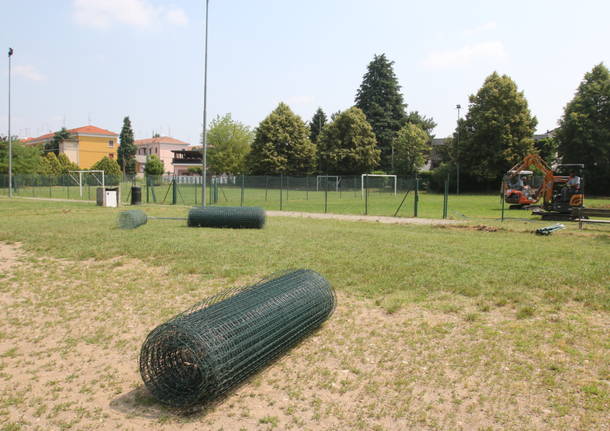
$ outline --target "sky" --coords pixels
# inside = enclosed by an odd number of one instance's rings
[[[384,53],[392,62],[408,108],[434,119],[438,125],[433,133],[438,137],[449,136],[455,128],[460,103],[462,117],[467,113],[469,95],[474,94],[493,71],[510,76],[524,93],[541,132],[555,128],[565,106],[573,96],[585,73],[601,62],[610,67],[610,28],[607,24],[610,2],[606,0],[453,1],[359,0],[209,0],[207,121],[230,112],[233,119],[255,128],[282,100],[307,122],[319,106],[328,114],[352,107],[357,90],[374,55]],[[2,0],[3,23],[0,27],[0,45],[4,51],[0,61],[0,135],[6,135],[8,127],[8,48],[13,47],[11,132],[21,137],[33,137],[60,129],[92,124],[119,133],[125,116],[130,117],[136,138],[149,138],[154,132],[198,144],[203,122],[203,95],[205,0]]]

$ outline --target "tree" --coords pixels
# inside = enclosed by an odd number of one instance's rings
[[[381,154],[381,169],[388,171],[392,169],[392,143],[395,135],[406,122],[406,105],[400,92],[400,86],[393,70],[393,63],[386,58],[385,54],[375,55],[373,60],[369,63],[367,73],[363,76],[363,81],[357,92],[355,101],[357,107],[363,111],[375,134]]]
[[[210,146],[208,153],[208,160],[210,171],[214,174],[239,174],[245,172],[246,160],[254,135],[249,127],[237,121],[232,120],[231,114],[227,114],[222,117],[218,116],[211,123],[207,138],[208,143]]]
[[[164,165],[162,161],[155,155],[149,156],[145,165],[144,171],[147,176],[161,176],[164,172]]]
[[[534,141],[534,148],[542,158],[546,161],[549,166],[554,164],[556,160],[557,156],[558,144],[557,140],[552,137],[553,136],[550,136]]]
[[[518,91],[515,82],[506,75],[500,76],[495,72],[486,78],[483,85],[475,95],[469,97],[469,110],[465,118],[459,121],[453,141],[456,145],[453,158],[459,162],[461,171],[468,176],[473,176],[484,182],[497,182],[509,168],[534,150],[532,137],[538,120],[531,115],[524,93]],[[459,129],[459,149],[457,137]]]
[[[434,137],[432,133],[433,129],[437,126],[436,122],[430,117],[425,117],[427,116],[422,115],[417,111],[412,111],[407,115],[406,122],[419,126],[422,130],[428,134],[430,139]]]
[[[586,191],[607,195],[610,189],[610,74],[607,67],[601,62],[584,76],[583,80],[580,84],[573,99],[565,107],[563,116],[559,122],[560,126],[556,134],[559,154],[562,159],[562,163],[584,163],[586,171]]]
[[[320,172],[331,174],[360,174],[369,172],[379,164],[380,152],[376,145],[376,140],[371,126],[366,120],[364,113],[358,107],[353,107],[336,116],[335,120],[324,127],[318,138],[318,160]]]
[[[104,171],[105,176],[113,176],[117,177],[117,178],[121,176],[121,170],[116,160],[110,158],[106,156],[96,162],[91,168],[91,170],[100,170]]]
[[[24,145],[18,140],[13,137],[12,142],[12,170],[13,174],[28,174],[37,173],[40,168],[40,163],[42,151],[40,146],[30,146]],[[8,137],[0,137],[0,174],[8,174]]]
[[[48,152],[42,159],[40,164],[39,173],[43,175],[52,176],[57,176],[62,174],[63,169],[61,164],[54,152]]]
[[[60,151],[60,146],[63,142],[65,140],[70,138],[70,134],[63,126],[62,129],[55,133],[53,137],[49,142],[44,145],[44,152],[52,152],[58,155]]]
[[[137,148],[134,143],[134,137],[129,116],[126,116],[123,121],[123,125],[120,133],[119,140],[120,142],[117,153],[117,157],[120,168],[124,173],[131,175],[135,174],[136,166],[135,157],[137,150]]]
[[[79,170],[79,166],[75,163],[69,160],[69,159],[65,153],[60,153],[57,157],[58,162],[60,166],[61,172],[61,174],[67,174],[69,170],[70,171]]]
[[[312,143],[317,144],[318,142],[318,137],[322,130],[322,129],[327,122],[327,117],[322,108],[318,108],[311,120],[309,125],[310,129],[310,139]]]
[[[280,174],[291,175],[305,175],[313,173],[315,169],[316,146],[309,140],[309,130],[301,118],[292,112],[288,105],[280,103],[276,109],[260,123],[255,132],[255,137],[250,152],[247,157],[247,166],[252,174],[259,175],[276,175]]]
[[[426,156],[431,151],[430,139],[429,135],[418,125],[411,123],[407,123],[397,134],[394,140],[395,156],[395,163],[396,173],[400,175],[413,175],[425,164]]]

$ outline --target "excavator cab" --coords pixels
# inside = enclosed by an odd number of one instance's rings
[[[583,180],[584,168],[584,164],[564,164],[556,166],[553,178],[552,200],[545,202],[545,210],[565,214],[569,214],[573,208],[583,207],[584,199],[584,184]]]
[[[539,192],[540,182],[538,178],[534,176],[534,172],[530,170],[521,170],[517,171],[509,171],[505,176],[503,183],[505,202],[511,204],[510,209],[519,209],[537,202],[539,198]]]

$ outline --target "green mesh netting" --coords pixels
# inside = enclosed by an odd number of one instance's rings
[[[221,228],[225,227],[232,228],[263,228],[266,220],[265,210],[259,207],[193,207],[189,212],[187,222],[188,226],[195,227],[216,227]]]
[[[212,400],[240,383],[318,328],[333,312],[336,302],[334,290],[325,278],[312,270],[300,269],[267,279],[253,285],[229,290],[205,300],[154,329],[145,340],[140,353],[140,372],[145,385],[159,402],[176,407],[185,407]]]
[[[134,229],[138,227],[147,223],[148,217],[143,211],[139,210],[128,210],[120,212],[118,219],[118,224],[119,228],[126,229]]]

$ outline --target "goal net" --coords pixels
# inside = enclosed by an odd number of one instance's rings
[[[341,178],[340,176],[324,175],[318,175],[316,178],[316,191],[325,190],[333,190],[338,192]]]
[[[105,189],[105,175],[103,170],[78,170],[76,171],[68,171],[68,174],[73,181],[79,186],[79,191],[81,199],[83,196],[83,185],[98,185]]]
[[[367,188],[369,191],[384,192],[389,192],[395,195],[397,194],[397,175],[375,174],[361,174],[361,189],[362,197],[364,197],[365,191]]]

